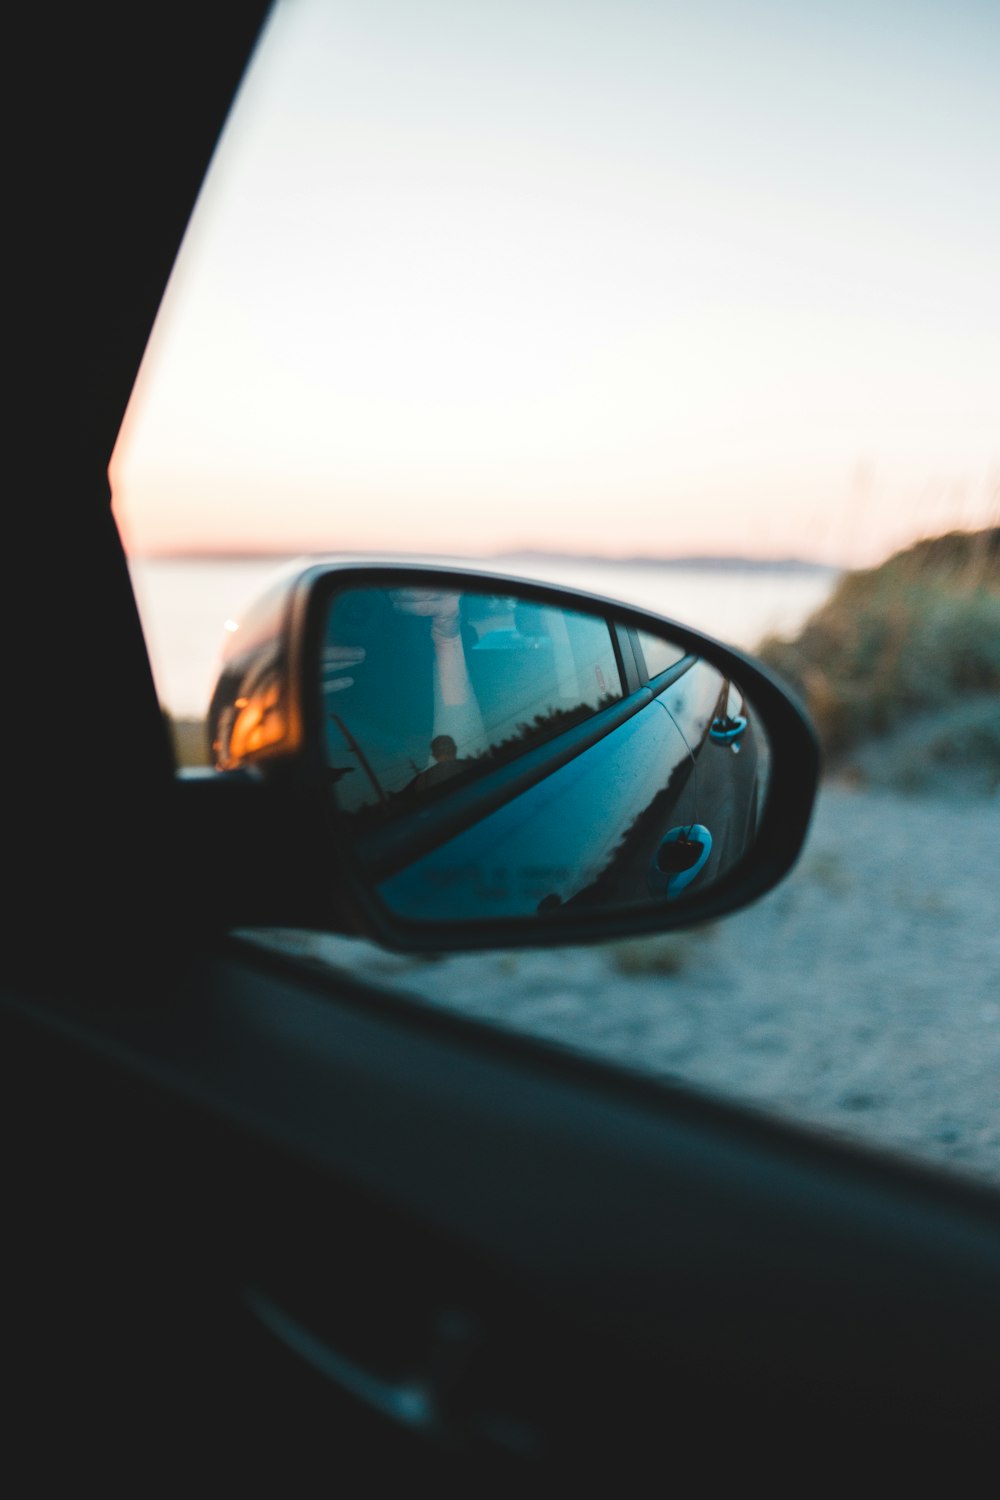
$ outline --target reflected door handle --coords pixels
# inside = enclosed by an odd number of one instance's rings
[[[375,1374],[356,1361],[345,1356],[294,1318],[259,1289],[249,1286],[243,1290],[246,1302],[259,1321],[283,1344],[335,1386],[398,1425],[427,1437],[442,1438],[445,1434],[435,1393],[429,1384],[416,1380],[389,1380]]]
[[[257,1286],[245,1285],[243,1290],[246,1304],[257,1319],[281,1343],[336,1388],[398,1426],[452,1450],[464,1448],[471,1440],[517,1455],[538,1456],[543,1447],[540,1434],[530,1425],[501,1409],[467,1409],[462,1399],[462,1384],[483,1337],[477,1320],[454,1308],[438,1313],[423,1363],[424,1373],[409,1379],[388,1379],[341,1352],[296,1319]]]
[[[713,842],[711,833],[705,825],[691,824],[673,828],[665,835],[658,847],[647,881],[651,894],[671,900],[680,894],[701,872],[710,857]]]
[[[709,731],[709,736],[712,741],[719,744],[735,744],[746,730],[748,721],[746,717],[741,715],[734,718],[724,715],[714,718]]]

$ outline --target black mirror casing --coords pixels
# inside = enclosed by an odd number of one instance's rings
[[[667,618],[586,593],[484,571],[352,560],[310,563],[288,572],[249,611],[227,643],[208,722],[214,771],[180,786],[183,821],[211,829],[223,880],[210,880],[205,899],[225,908],[228,925],[270,923],[361,934],[397,950],[446,950],[590,942],[686,926],[741,908],[783,879],[800,852],[813,806],[820,762],[817,737],[803,709],[763,666],[737,651]],[[767,747],[766,794],[756,809],[752,846],[701,889],[693,880],[678,899],[594,901],[595,883],[569,900],[554,895],[515,915],[492,916],[488,900],[458,920],[445,893],[431,917],[393,908],[392,865],[407,862],[442,878],[426,852],[451,841],[460,849],[473,822],[488,850],[496,829],[512,822],[502,812],[521,798],[522,841],[538,826],[526,812],[546,794],[535,790],[552,769],[588,764],[597,743],[658,698],[667,715],[648,716],[677,727],[676,706],[663,686],[693,681],[692,664],[736,686],[752,706],[753,733]],[[411,602],[433,596],[478,601],[500,597],[517,611],[521,634],[494,630],[476,639],[480,672],[488,655],[483,651],[510,635],[518,645],[548,645],[530,619],[597,623],[611,631],[621,681],[617,694],[557,720],[570,729],[542,731],[543,744],[518,745],[500,765],[496,747],[480,748],[461,763],[470,770],[423,800],[412,789],[429,778],[425,769],[402,790],[386,792],[362,745],[328,704],[355,683],[364,651],[338,651],[348,666],[330,666],[329,630],[336,606],[346,600],[386,598],[408,614],[427,612]],[[719,711],[705,740],[720,748],[692,753],[685,743],[685,777],[698,788],[697,756],[736,756],[746,721]],[[658,891],[666,892],[686,878],[672,875],[699,852],[687,857],[668,841],[693,829],[710,838],[689,812],[660,844]],[[643,652],[637,642],[660,640],[681,663],[642,681]],[[512,681],[511,664],[529,659],[489,650],[488,661],[503,683]],[[347,779],[358,807],[352,815],[337,805],[336,783]],[[336,755],[329,748],[331,720],[342,726]],[[607,814],[603,798],[593,799],[594,824]],[[571,769],[561,769],[562,782],[573,779]]]

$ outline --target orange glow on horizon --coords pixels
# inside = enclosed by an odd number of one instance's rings
[[[329,506],[330,520],[308,521],[316,505],[275,502],[272,508],[252,491],[230,484],[214,492],[220,503],[210,504],[201,486],[176,486],[187,502],[164,498],[157,504],[154,486],[147,486],[134,505],[119,489],[113,505],[127,553],[135,557],[196,556],[287,557],[318,554],[401,555],[470,558],[511,557],[535,552],[626,561],[640,557],[745,557],[752,560],[795,558],[839,567],[869,566],[924,536],[1000,524],[1000,483],[979,496],[957,496],[946,486],[927,486],[914,504],[893,504],[891,496],[869,495],[815,506],[744,504],[705,497],[696,505],[663,507],[670,515],[646,526],[629,518],[626,505],[607,506],[608,515],[624,518],[619,529],[598,517],[587,522],[566,502],[549,506],[553,519],[516,520],[516,506],[493,506],[461,523],[444,526],[431,501],[421,505],[408,495],[405,506],[375,503]],[[508,511],[513,519],[507,524],[490,517]],[[240,515],[240,497],[251,498]]]

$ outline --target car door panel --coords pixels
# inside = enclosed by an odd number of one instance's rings
[[[170,1379],[190,1379],[164,1314],[204,1342],[246,1404],[273,1400],[271,1365],[302,1364],[317,1441],[364,1397],[305,1356],[289,1325],[384,1386],[426,1385],[442,1321],[453,1320],[458,1359],[473,1365],[446,1448],[531,1462],[541,1454],[568,1473],[629,1443],[636,1458],[663,1439],[650,1407],[674,1413],[679,1456],[693,1457],[725,1409],[727,1426],[745,1438],[782,1414],[811,1442],[830,1441],[840,1422],[869,1433],[900,1409],[934,1415],[935,1431],[974,1435],[991,1405],[995,1370],[997,1210],[988,1197],[678,1088],[626,1076],[335,975],[313,975],[240,944],[192,964],[152,1014],[67,1016],[38,1007],[19,1009],[50,1079],[31,1105],[35,1117],[63,1121],[48,1145],[59,1171],[102,1216],[89,1232],[97,1253],[119,1241],[131,1262],[123,1279],[142,1304],[153,1288],[133,1285],[170,1268],[170,1295],[159,1299],[143,1329]],[[105,1272],[92,1278],[104,1318],[115,1303]],[[68,1227],[50,1206],[33,1224],[35,1234]],[[71,1139],[50,1091],[63,1085],[73,1122]],[[243,1369],[228,1367],[249,1346],[257,1352]],[[437,1453],[439,1439],[404,1430]],[[523,1441],[498,1441],[505,1422]]]
[[[596,743],[505,806],[380,885],[378,894],[391,908],[413,917],[524,917],[577,898],[578,903],[610,863],[625,834],[664,788],[672,788],[666,822],[684,822],[685,791],[692,766],[690,754],[674,723],[655,700]],[[646,868],[630,867],[622,887],[635,900],[651,899]]]

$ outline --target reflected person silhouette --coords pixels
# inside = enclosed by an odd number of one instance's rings
[[[421,792],[444,781],[450,780],[464,769],[464,762],[457,757],[457,747],[452,736],[445,734],[435,736],[431,743],[432,764],[414,778],[407,789]]]

